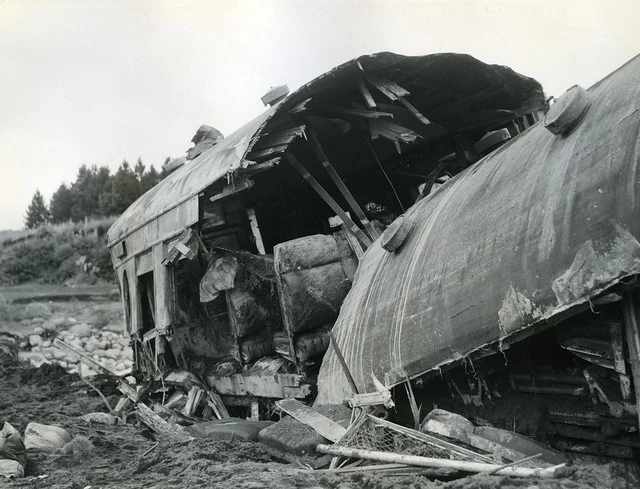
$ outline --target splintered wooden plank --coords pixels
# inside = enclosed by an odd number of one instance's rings
[[[312,131],[309,139],[316,157],[320,160],[323,166],[350,206],[367,231],[368,235],[373,241],[380,235],[375,229],[368,219],[350,191],[344,183],[327,157],[318,139],[316,134]]]
[[[341,107],[327,107],[320,109],[315,109],[321,111],[325,111],[334,114],[349,116],[360,117],[370,119],[374,119],[382,117],[386,117],[393,118],[393,114],[379,111],[368,110],[363,108]]]
[[[262,160],[268,158],[272,158],[277,155],[284,153],[287,149],[289,145],[280,145],[278,146],[252,151],[247,155],[247,159],[254,161]]]
[[[285,156],[285,157],[289,162],[302,176],[311,186],[325,202],[342,220],[350,231],[368,247],[372,244],[372,240],[359,228],[340,206],[320,184],[289,151]]]
[[[339,441],[344,435],[347,430],[342,426],[295,399],[283,399],[275,403],[277,407],[302,423],[310,427],[320,435],[335,443]]]
[[[421,122],[426,125],[428,125],[432,123],[422,114],[409,102],[403,97],[399,97],[398,99],[416,118]]]
[[[378,77],[370,77],[366,80],[374,86],[386,96],[390,99],[394,101],[401,97],[405,97],[411,94],[410,92],[401,87],[397,83]]]
[[[272,134],[267,134],[260,138],[257,143],[253,146],[252,151],[275,147],[283,145],[287,145],[294,141],[295,139],[304,135],[305,127],[306,126],[302,125],[280,131],[276,131]]]
[[[376,109],[377,107],[376,103],[371,94],[369,90],[362,79],[358,79],[358,86],[366,104],[369,109]]]

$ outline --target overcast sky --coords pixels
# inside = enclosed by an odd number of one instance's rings
[[[382,1],[370,0],[331,2],[319,0],[298,1],[54,0],[0,0],[0,229],[22,228],[25,210],[36,188],[41,190],[47,201],[60,184],[73,182],[80,164],[108,166],[114,171],[124,158],[133,163],[138,158],[159,168],[167,156],[182,156],[200,123],[215,126],[227,135],[264,110],[259,99],[270,86],[287,83],[291,90],[348,59],[382,50],[411,55],[445,52],[466,52],[485,62],[503,64],[540,81],[548,94],[558,96],[576,82],[586,88],[640,52],[640,0],[512,0]]]

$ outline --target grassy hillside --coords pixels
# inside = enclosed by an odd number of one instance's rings
[[[35,230],[13,231],[0,231],[0,285],[9,286],[27,283],[56,284],[91,284],[113,281],[113,273],[106,243],[106,232],[116,218],[99,219],[83,223],[69,223],[43,226]]]

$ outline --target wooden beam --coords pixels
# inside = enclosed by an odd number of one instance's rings
[[[398,99],[416,118],[425,125],[428,125],[432,123],[422,114],[410,103],[403,97],[398,97]]]
[[[309,426],[322,436],[333,442],[337,442],[343,437],[347,430],[346,428],[319,413],[296,399],[284,399],[275,402],[277,407],[305,425]]]
[[[555,478],[557,470],[563,468],[565,464],[556,465],[546,468],[507,467],[502,464],[495,464],[435,458],[387,452],[351,448],[335,445],[325,445],[321,444],[317,446],[316,451],[332,455],[389,463],[405,464],[425,467],[449,469],[475,473],[488,472],[500,470],[500,475],[506,475],[520,477]]]
[[[310,385],[302,382],[302,376],[294,374],[258,375],[252,375],[235,374],[226,377],[208,376],[207,381],[208,385],[216,391],[220,395],[265,397],[266,398],[279,399],[291,397],[298,398],[305,398],[311,394]]]
[[[374,240],[378,238],[379,234],[366,216],[364,212],[351,193],[325,154],[315,132],[310,130],[310,142],[313,150],[316,156],[321,162],[323,166],[333,181],[340,191],[347,202],[354,212],[356,216],[364,226],[370,238]]]
[[[410,92],[401,87],[396,83],[390,81],[383,78],[377,77],[368,77],[366,80],[374,86],[392,101],[396,101],[400,97],[404,97],[410,95]]]
[[[153,431],[159,434],[170,435],[180,440],[189,441],[195,439],[186,432],[183,426],[167,422],[142,402],[137,403],[137,413],[141,422],[148,426]]]
[[[640,424],[640,328],[639,324],[640,316],[640,294],[637,290],[628,293],[623,301],[623,311],[627,343],[636,399],[636,408],[639,422]]]
[[[334,349],[337,358],[341,366],[349,384],[356,395],[360,394],[359,390],[348,367],[340,349],[334,336],[332,332],[329,330],[330,342]]]
[[[350,231],[368,247],[372,244],[372,240],[360,229],[340,206],[328,193],[320,184],[304,167],[293,155],[291,152],[285,153],[285,157],[289,162],[303,177],[342,220]]]
[[[377,107],[376,103],[371,94],[369,90],[362,79],[358,79],[358,86],[366,104],[369,109],[376,109]]]
[[[368,110],[363,108],[347,107],[324,106],[322,107],[313,108],[313,112],[335,114],[343,115],[346,116],[361,117],[369,119],[373,119],[383,117],[393,118],[393,114],[386,112]]]

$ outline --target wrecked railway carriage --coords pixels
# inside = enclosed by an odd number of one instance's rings
[[[485,64],[467,55],[445,54],[415,57],[381,53],[352,60],[321,76],[289,95],[279,87],[263,98],[269,110],[226,138],[205,125],[196,135],[186,163],[133,204],[109,230],[109,245],[122,293],[127,329],[134,345],[136,376],[154,380],[177,368],[198,373],[228,406],[268,407],[275,398],[316,398],[317,403],[339,403],[359,393],[376,391],[370,373],[394,387],[409,382],[421,400],[533,435],[569,450],[629,457],[639,445],[637,400],[640,371],[636,277],[640,270],[640,225],[637,216],[640,59],[636,58],[587,91],[574,86],[548,110],[540,84],[505,67]],[[328,338],[331,329],[354,381],[351,385]]]

